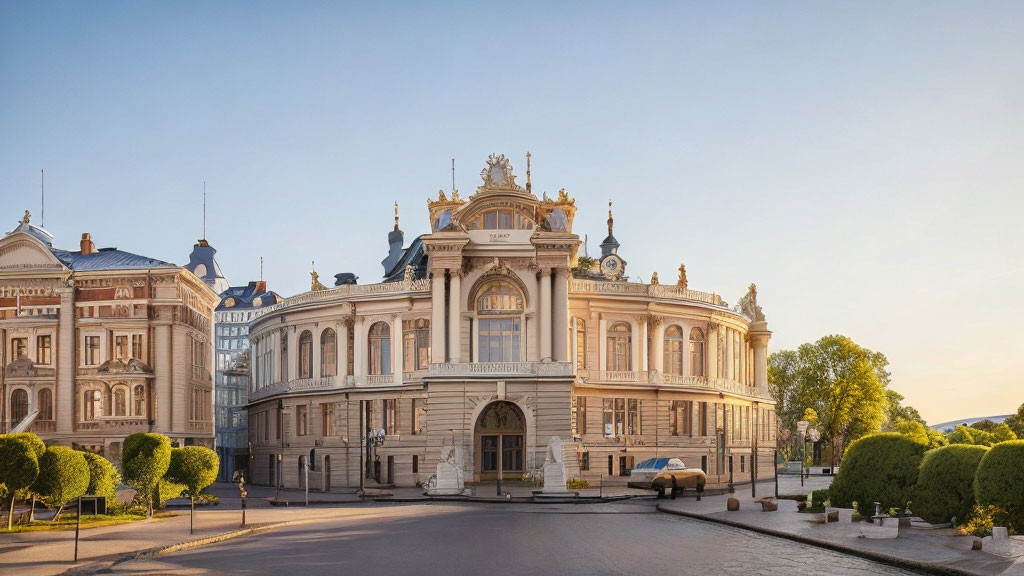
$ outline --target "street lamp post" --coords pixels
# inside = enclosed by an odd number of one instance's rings
[[[797,428],[800,438],[801,455],[800,458],[800,476],[801,486],[804,487],[804,472],[805,450],[805,435],[810,424],[808,421],[799,421],[797,424]]]
[[[246,526],[246,518],[247,496],[247,492],[244,487],[245,483],[244,475],[241,475],[238,487],[240,495],[241,501],[241,511],[242,515],[241,522],[241,526],[244,527]]]

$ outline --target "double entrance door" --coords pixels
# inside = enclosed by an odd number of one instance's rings
[[[503,478],[512,477],[516,479],[524,472],[523,457],[524,434],[498,434],[496,435],[484,435],[480,436],[481,444],[481,480],[496,480],[500,471]]]

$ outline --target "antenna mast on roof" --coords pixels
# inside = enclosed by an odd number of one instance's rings
[[[263,258],[261,255],[260,260],[260,281],[263,281]]]
[[[589,253],[587,244],[588,240],[588,236],[589,235],[585,234],[584,243],[584,256],[589,258]]]
[[[206,183],[204,179],[203,184],[203,232],[202,239],[205,240],[206,238]]]
[[[45,228],[45,187],[44,170],[45,169],[41,168],[41,226]]]

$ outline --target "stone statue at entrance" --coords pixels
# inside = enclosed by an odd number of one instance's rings
[[[465,489],[462,450],[461,446],[456,446],[453,441],[442,446],[440,458],[435,473],[426,484],[426,494],[433,495],[462,495]]]
[[[562,451],[562,442],[560,437],[551,435],[548,445],[543,468],[543,492],[551,492],[562,493],[566,492],[566,473],[564,459]]]

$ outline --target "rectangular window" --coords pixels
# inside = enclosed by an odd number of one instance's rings
[[[699,435],[703,437],[708,435],[707,418],[707,402],[700,402],[698,406]]]
[[[15,360],[27,356],[27,338],[11,338],[11,349],[12,351],[11,360]]]
[[[114,359],[128,359],[128,335],[117,335],[114,339]]]
[[[621,398],[616,398],[614,407],[615,419],[615,436],[620,436],[624,434],[625,416],[625,399]]]
[[[100,336],[85,336],[85,365],[90,366],[99,365],[100,345]]]
[[[398,434],[397,399],[384,399],[384,410],[383,414],[384,418],[384,427],[386,435],[394,435]]]
[[[415,435],[423,434],[426,414],[425,401],[424,399],[412,399],[412,428],[411,433]]]
[[[143,360],[143,338],[142,334],[133,334],[131,337],[132,354],[131,352],[132,357],[138,359]]]
[[[577,432],[580,436],[587,434],[587,397],[577,397]]]
[[[412,473],[418,473],[418,466],[419,460],[418,455],[413,455],[412,458]]]
[[[740,455],[740,471],[742,474],[745,470],[745,457],[744,455]]]
[[[52,362],[52,341],[50,335],[41,335],[37,337],[36,364],[45,365],[50,365]]]
[[[581,471],[590,471],[590,457],[589,452],[583,452],[581,459]]]
[[[479,362],[520,362],[520,351],[521,346],[520,341],[520,318],[481,318],[477,323],[478,330]]]
[[[672,401],[670,409],[670,434],[674,436],[688,436],[692,435],[691,413],[692,413],[692,401]]]
[[[321,404],[321,434],[324,438],[333,435],[333,404]]]
[[[306,435],[308,430],[307,425],[307,413],[306,406],[300,405],[296,407],[296,436],[302,436]]]
[[[638,435],[642,434],[641,426],[640,401],[635,399],[628,400],[629,406],[628,435]]]
[[[603,406],[603,421],[604,435],[610,437],[615,436],[614,425],[613,399],[604,398],[602,402]]]

